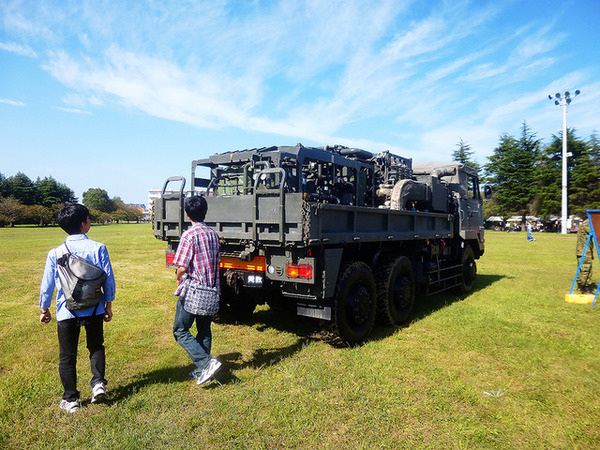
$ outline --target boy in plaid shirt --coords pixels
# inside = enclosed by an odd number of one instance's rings
[[[200,196],[194,196],[186,198],[184,207],[187,215],[193,226],[183,233],[175,256],[173,264],[178,266],[176,277],[179,284],[175,296],[180,294],[184,275],[200,281],[208,287],[220,287],[219,280],[220,252],[219,239],[217,233],[203,223],[207,210],[207,203],[205,198]],[[200,385],[208,382],[221,367],[221,363],[211,356],[211,345],[212,341],[211,326],[212,317],[189,314],[183,307],[183,298],[179,296],[173,328],[173,333],[176,340],[186,351],[197,368],[189,374]],[[198,334],[194,337],[189,331],[195,321]]]

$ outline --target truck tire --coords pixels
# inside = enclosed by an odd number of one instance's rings
[[[409,259],[405,255],[397,258],[388,260],[384,262],[377,272],[377,291],[378,295],[377,304],[377,322],[386,325],[392,325],[404,323],[409,319],[414,307],[415,301],[415,281],[413,267]]]
[[[474,253],[472,247],[466,243],[461,255],[461,283],[459,286],[459,293],[466,294],[471,292],[473,288],[474,281],[476,277],[477,272],[477,268]]]
[[[355,344],[364,341],[372,330],[376,314],[376,287],[374,277],[368,265],[363,262],[353,262],[344,266],[338,280],[337,291],[334,297],[333,310],[333,323],[334,333],[344,342],[348,344]]]

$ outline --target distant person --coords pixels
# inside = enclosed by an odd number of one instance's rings
[[[185,309],[184,305],[185,299],[184,282],[199,283],[205,287],[220,289],[219,273],[220,259],[220,245],[217,233],[203,223],[206,215],[208,206],[205,198],[200,196],[194,196],[186,198],[184,207],[187,215],[193,226],[183,233],[172,264],[178,266],[176,277],[179,285],[175,295],[180,295],[177,304],[173,328],[173,333],[176,340],[189,355],[196,367],[194,371],[190,373],[190,377],[196,380],[198,385],[202,385],[210,380],[221,367],[221,362],[211,356],[212,335],[211,330],[212,316],[192,314]],[[189,330],[196,323],[197,334],[195,338]]]
[[[593,243],[590,239],[585,255],[582,253],[591,231],[589,219],[586,219],[580,226],[577,234],[576,253],[578,268],[582,257],[581,267],[578,274],[577,281],[579,291],[584,294],[594,293],[594,288],[592,280],[593,245]]]
[[[64,243],[68,252],[78,256],[105,271],[106,278],[102,286],[100,301],[96,306],[80,310],[70,310],[61,285],[57,260],[57,255],[63,245],[48,251],[40,292],[40,322],[47,325],[52,318],[49,310],[55,287],[57,291],[56,298],[56,314],[59,348],[59,374],[64,390],[60,408],[70,413],[76,412],[80,406],[80,393],[77,389],[77,354],[81,327],[85,327],[87,347],[89,351],[90,365],[92,377],[90,384],[92,391],[91,403],[96,403],[106,399],[105,356],[103,322],[110,322],[113,316],[112,305],[115,295],[115,281],[106,245],[90,240],[86,235],[91,226],[89,211],[85,206],[78,204],[67,204],[58,211],[57,220],[60,226],[68,235]]]
[[[527,241],[531,241],[531,242],[535,241],[535,239],[532,234],[533,230],[533,225],[531,221],[528,221],[527,224],[526,228],[527,230]]]

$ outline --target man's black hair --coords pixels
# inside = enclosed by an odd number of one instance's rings
[[[201,196],[195,195],[190,197],[186,198],[184,207],[186,212],[190,219],[194,222],[203,222],[205,218],[208,207],[206,199]]]
[[[66,204],[60,208],[57,214],[57,220],[59,225],[64,231],[70,235],[81,233],[81,224],[86,222],[90,214],[88,208],[80,204]]]

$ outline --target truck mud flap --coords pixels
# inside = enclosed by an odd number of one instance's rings
[[[330,321],[332,317],[332,312],[330,306],[318,305],[311,304],[297,303],[297,315],[301,316],[308,317]]]

